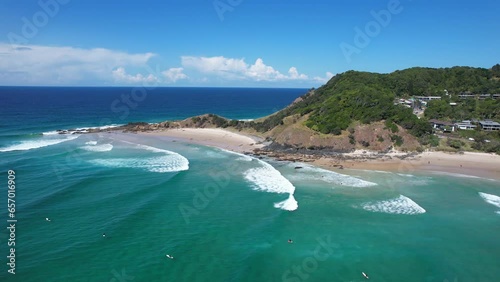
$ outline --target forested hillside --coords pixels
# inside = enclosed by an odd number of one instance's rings
[[[355,121],[367,124],[378,121],[385,120],[389,128],[392,123],[396,123],[418,138],[430,134],[431,129],[426,119],[418,119],[413,113],[411,109],[394,104],[394,99],[398,97],[423,96],[442,96],[444,100],[430,103],[430,112],[428,116],[438,118],[442,117],[461,118],[472,116],[483,118],[498,118],[499,101],[487,100],[483,102],[468,101],[456,110],[450,108],[448,101],[453,97],[463,92],[478,93],[500,93],[500,65],[496,65],[491,69],[464,67],[458,67],[438,69],[426,68],[413,68],[386,74],[351,71],[336,75],[325,85],[308,93],[292,105],[260,122],[253,125],[258,131],[265,132],[283,123],[283,118],[293,115],[309,115],[308,119],[303,123],[308,127],[321,133],[338,135]]]

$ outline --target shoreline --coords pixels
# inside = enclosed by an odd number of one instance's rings
[[[361,150],[332,156],[310,155],[291,153],[268,151],[264,151],[265,144],[264,139],[260,137],[247,135],[240,132],[235,132],[219,128],[177,128],[171,129],[142,132],[136,132],[140,135],[166,137],[182,142],[215,147],[240,153],[253,154],[259,156],[267,156],[278,160],[309,163],[326,169],[338,172],[344,169],[383,171],[402,173],[422,172],[431,173],[452,174],[500,180],[500,156],[495,154],[465,152],[461,154],[457,153],[448,153],[437,151],[429,151],[411,154],[395,151],[384,154]]]
[[[136,132],[140,135],[144,135],[166,137],[183,142],[195,144],[215,147],[240,153],[253,153],[255,149],[262,149],[265,145],[262,143],[265,139],[254,136],[249,136],[239,133],[235,133],[228,130],[217,128],[174,128],[160,131]]]

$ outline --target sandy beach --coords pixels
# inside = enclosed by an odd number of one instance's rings
[[[314,164],[325,168],[336,168],[340,165],[347,169],[360,169],[388,171],[402,173],[410,173],[416,171],[453,173],[480,177],[496,179],[500,180],[500,156],[496,154],[464,152],[463,154],[439,152],[440,151],[427,151],[414,156],[403,159],[396,158],[403,153],[388,154],[384,157],[373,159],[367,154],[366,158],[359,154],[357,159],[341,160],[334,158],[323,158],[313,161]]]
[[[227,130],[216,128],[175,128],[177,129],[160,130],[162,131],[142,132],[140,134],[168,137],[179,141],[202,145],[211,146],[241,153],[250,153],[265,146],[259,142],[263,142],[262,138],[235,133]]]
[[[456,153],[451,153],[428,151],[410,156],[406,153],[394,151],[383,155],[373,152],[358,150],[351,153],[344,154],[340,157],[312,157],[292,155],[294,159],[303,160],[324,168],[337,171],[341,169],[359,169],[389,171],[401,173],[409,173],[417,171],[453,173],[488,178],[500,179],[500,156],[494,154],[465,152],[460,154]],[[253,153],[255,149],[260,149],[264,147],[262,138],[255,136],[250,136],[218,128],[178,128],[165,130],[139,133],[145,135],[162,136],[183,142],[216,147],[241,153]],[[281,155],[281,160],[288,155]]]

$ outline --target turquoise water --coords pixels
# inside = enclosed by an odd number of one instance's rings
[[[112,133],[77,135],[57,135],[53,130],[104,125],[99,123],[102,117],[115,116],[110,124],[139,120],[162,120],[176,117],[178,113],[162,113],[163,99],[181,101],[182,97],[160,92],[150,96],[146,102],[130,112],[130,117],[122,121],[109,107],[109,102],[123,90],[104,89],[78,101],[60,94],[67,90],[42,89],[43,99],[30,106],[22,103],[27,94],[17,88],[16,96],[9,97],[11,109],[0,103],[0,162],[2,182],[8,182],[8,169],[16,172],[16,275],[8,274],[9,236],[6,185],[0,194],[0,219],[3,223],[0,233],[0,281],[255,281],[365,281],[362,271],[374,281],[497,281],[500,276],[500,181],[451,174],[395,173],[354,170],[325,171],[308,165],[253,158],[213,148],[176,142],[168,138]],[[278,104],[293,100],[300,92],[289,93],[285,90],[253,90],[241,97],[236,96],[234,88],[216,97],[225,103],[215,107],[210,99],[183,104],[186,114],[205,110],[211,105],[214,113],[242,119],[271,113]],[[268,98],[264,104],[260,98],[269,95],[269,91],[283,98],[277,102]],[[0,94],[9,95],[9,87]],[[188,97],[201,97],[199,92]]]
[[[499,195],[499,181],[452,175],[401,175],[390,173],[344,170],[341,174],[325,171],[303,164],[304,169],[293,169],[297,164],[251,158],[208,147],[185,144],[167,139],[119,134],[90,134],[66,142],[33,150],[4,152],[2,166],[15,169],[17,177],[17,269],[15,276],[6,273],[5,255],[2,260],[4,268],[0,276],[3,281],[364,281],[361,272],[365,272],[374,281],[495,281],[499,274],[500,244],[498,240],[500,229],[500,207],[487,203],[478,192]],[[279,208],[274,205],[287,200],[292,192],[299,206],[294,212]],[[2,244],[2,254],[7,253],[6,244]],[[173,260],[166,258],[166,254],[173,255]],[[251,172],[260,176],[252,179]],[[7,216],[2,209],[2,219]],[[6,202],[4,192],[1,201]]]

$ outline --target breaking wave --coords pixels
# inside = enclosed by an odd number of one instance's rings
[[[123,125],[112,124],[112,125],[103,126],[97,127],[90,127],[78,128],[63,130],[59,130],[44,132],[41,134],[46,135],[58,135],[71,134],[84,133],[88,133],[91,131],[89,130],[97,129],[102,130],[114,128],[118,127]]]
[[[296,210],[298,207],[298,203],[294,197],[293,194],[290,194],[288,199],[284,201],[277,203],[274,204],[274,207],[277,208],[285,210],[292,211]]]
[[[485,193],[481,192],[479,192],[479,194],[484,200],[486,202],[499,208],[500,208],[500,197],[495,195]],[[499,212],[496,213],[499,213],[500,211]]]
[[[79,135],[70,135],[72,136],[67,136],[63,138],[59,138],[41,139],[36,140],[22,141],[4,148],[0,148],[0,152],[21,151],[36,149],[44,147],[50,146],[69,141],[73,140],[79,137]]]
[[[92,144],[94,145],[89,145],[81,147],[81,149],[94,152],[105,152],[110,151],[113,149],[113,145],[111,144],[100,144],[102,145]],[[94,142],[96,141],[90,141],[85,144],[89,143]]]
[[[238,156],[237,160],[246,161],[255,161],[259,163],[260,167],[248,169],[243,173],[246,180],[250,182],[255,190],[281,194],[288,193],[289,197],[284,201],[273,204],[276,209],[277,208],[289,211],[295,211],[298,207],[298,203],[294,197],[295,188],[291,182],[287,179],[276,169],[273,166],[266,162],[256,158],[227,150],[221,149],[223,151]]]
[[[263,161],[259,160],[259,164],[263,167],[252,168],[248,170],[244,173],[245,178],[249,181],[254,184],[254,188],[257,190],[274,193],[285,193],[294,194],[295,188],[292,183],[287,180],[279,171],[269,164]]]
[[[137,168],[146,170],[152,172],[162,173],[184,171],[189,169],[189,163],[188,159],[178,153],[145,145],[141,145],[135,144],[138,148],[163,155],[155,157],[129,158],[96,159],[91,161],[91,163],[102,166],[117,168]]]
[[[368,211],[375,212],[379,212],[393,214],[401,214],[410,215],[421,214],[426,212],[426,210],[420,206],[415,202],[411,199],[405,196],[401,195],[397,198],[387,200],[375,202],[370,202],[362,204],[362,208]]]

